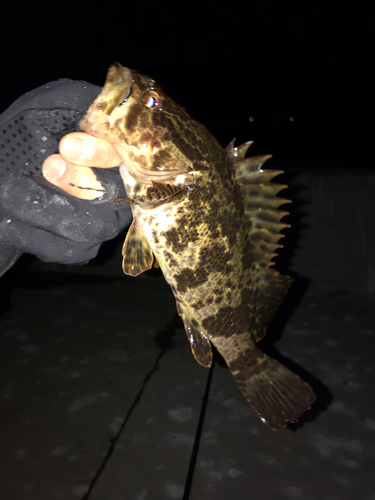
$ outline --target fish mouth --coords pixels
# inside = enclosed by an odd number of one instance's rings
[[[109,67],[106,78],[105,86],[108,85],[117,86],[126,84],[124,86],[131,88],[132,81],[132,77],[131,70],[122,66],[120,63],[116,62]]]
[[[133,80],[131,70],[122,66],[121,64],[116,62],[111,65],[107,73],[105,84],[101,93],[102,99],[108,103],[108,107],[106,108],[106,112],[109,116],[116,106],[127,100],[131,92]]]
[[[110,129],[113,124],[113,120],[110,116],[117,106],[128,98],[132,89],[132,75],[131,70],[122,66],[121,64],[116,62],[112,64],[108,70],[104,86],[100,93],[95,100],[90,106],[85,116],[80,120],[79,125],[81,130],[94,136],[101,137],[105,131]]]

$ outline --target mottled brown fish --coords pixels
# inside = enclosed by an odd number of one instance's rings
[[[263,353],[255,344],[265,335],[266,329],[289,287],[292,279],[281,275],[272,267],[282,229],[289,226],[279,221],[288,213],[279,209],[288,201],[276,196],[285,186],[269,182],[282,171],[262,169],[269,155],[244,158],[251,141],[237,148],[233,141],[224,150],[206,128],[194,120],[151,79],[116,63],[110,67],[104,87],[79,124],[83,131],[112,143],[123,161],[120,171],[133,213],[133,221],[126,237],[123,249],[123,271],[134,277],[158,263],[172,290],[195,358],[202,366],[209,367],[213,358],[211,343],[215,346],[225,360],[242,392],[262,421],[275,429],[297,420],[312,404],[315,396],[310,386],[278,362]]]

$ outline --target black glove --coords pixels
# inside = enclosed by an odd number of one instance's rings
[[[100,91],[99,87],[80,81],[63,80],[49,83],[26,94],[13,103],[0,117],[0,276],[11,266],[23,252],[31,253],[44,261],[69,264],[79,264],[84,263],[95,257],[102,242],[113,238],[131,223],[131,211],[128,205],[111,201],[117,196],[126,197],[118,169],[94,169],[96,176],[106,190],[100,199],[92,201],[81,200],[68,194],[46,181],[42,175],[41,168],[46,157],[58,152],[58,143],[64,135],[78,130],[78,122]]]

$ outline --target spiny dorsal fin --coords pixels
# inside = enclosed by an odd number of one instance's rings
[[[256,253],[257,250],[267,257],[260,260],[270,266],[274,264],[268,260],[270,255],[274,256],[276,250],[282,246],[277,243],[283,236],[279,232],[291,225],[280,222],[282,218],[289,214],[287,211],[279,210],[281,206],[291,201],[283,198],[277,197],[278,193],[287,187],[286,185],[275,184],[270,182],[274,177],[284,172],[280,170],[266,170],[262,168],[265,161],[272,157],[271,155],[264,155],[241,159],[234,159],[235,178],[241,190],[250,239]]]
[[[227,152],[229,157],[239,160],[244,158],[248,149],[253,143],[253,141],[248,141],[245,143],[237,147],[234,146],[235,142],[235,137],[229,144],[226,149]]]
[[[232,151],[238,150],[242,155],[236,156],[232,154],[236,180],[241,190],[251,248],[253,268],[254,300],[252,311],[252,323],[253,327],[252,334],[255,340],[259,341],[264,335],[267,327],[286,293],[292,281],[288,276],[282,276],[272,267],[274,264],[273,260],[277,255],[276,250],[283,247],[278,241],[284,237],[280,232],[291,225],[280,222],[282,218],[289,214],[279,208],[290,201],[276,196],[279,192],[287,187],[286,185],[271,183],[271,179],[284,172],[280,170],[263,170],[264,163],[273,156],[264,155],[245,158],[242,153],[247,147],[234,148],[234,142],[229,145]]]
[[[133,276],[137,276],[143,272],[151,268],[154,260],[153,254],[150,248],[146,237],[142,229],[138,224],[136,219],[134,218],[128,232],[122,248],[123,262],[122,268],[125,274]]]

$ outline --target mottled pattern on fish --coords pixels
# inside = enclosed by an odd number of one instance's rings
[[[133,222],[125,241],[123,269],[128,274],[136,276],[157,262],[173,292],[195,357],[204,367],[212,364],[211,342],[223,356],[241,390],[263,421],[275,429],[297,419],[313,402],[314,394],[310,387],[297,376],[276,361],[261,352],[255,343],[263,337],[268,325],[290,285],[290,277],[281,276],[272,266],[280,237],[280,231],[288,225],[279,221],[287,214],[278,208],[288,201],[276,196],[285,186],[270,182],[280,171],[262,169],[263,163],[271,156],[244,158],[250,142],[238,148],[232,143],[224,150],[202,125],[195,121],[151,79],[117,64],[110,67],[104,88],[80,124],[82,130],[113,143],[123,162],[120,171],[133,213]]]

